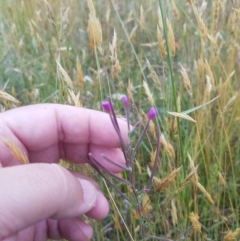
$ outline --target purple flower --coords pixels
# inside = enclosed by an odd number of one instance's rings
[[[148,119],[150,120],[154,119],[157,113],[156,108],[155,107],[151,107],[147,114]]]
[[[111,105],[109,101],[107,100],[106,100],[102,102],[102,108],[108,113],[112,112],[111,111]]]
[[[122,103],[125,108],[128,108],[129,102],[128,97],[125,95],[123,95],[121,99]]]

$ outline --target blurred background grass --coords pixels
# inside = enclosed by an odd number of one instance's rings
[[[117,101],[122,94],[127,94],[132,103],[131,118],[133,122],[143,117],[150,106],[155,105],[158,110],[158,121],[162,130],[160,160],[154,184],[149,194],[148,211],[140,219],[134,215],[133,208],[112,190],[108,192],[101,179],[95,175],[104,190],[112,205],[108,217],[102,222],[90,220],[94,228],[94,240],[131,240],[129,232],[134,240],[141,240],[138,223],[143,222],[145,240],[154,240],[153,235],[160,240],[234,240],[240,234],[239,219],[240,149],[239,145],[240,121],[240,51],[239,47],[240,29],[240,5],[238,1],[213,0],[209,1],[151,0],[147,1],[107,0],[94,0],[91,10],[91,2],[71,0],[64,1],[10,0],[0,2],[0,59],[1,111],[21,105],[50,102],[74,105],[99,110],[101,101],[111,95],[118,115],[124,113]],[[136,160],[134,172],[137,186],[143,187],[148,177],[147,169],[151,167],[151,158],[154,154],[155,130],[153,124]],[[6,97],[7,93],[22,103],[17,103]],[[110,52],[109,43],[115,46],[114,55]],[[116,71],[116,59],[121,67],[121,73]],[[126,187],[121,188],[131,198],[131,193]],[[112,44],[115,28],[117,45]],[[113,199],[122,215],[120,218]],[[122,222],[126,222],[128,230],[124,226]],[[91,16],[93,21],[95,25],[91,25]]]

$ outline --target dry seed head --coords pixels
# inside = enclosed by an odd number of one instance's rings
[[[127,95],[131,103],[134,103],[134,100],[132,92],[133,88],[133,86],[131,81],[129,78],[128,82],[127,93]]]
[[[155,177],[154,179],[153,179],[156,186],[156,192],[160,192],[164,189],[168,187],[171,182],[173,182],[173,181],[177,175],[181,168],[180,166],[179,168],[175,169],[166,177],[161,181],[160,182],[156,181]]]
[[[95,51],[97,47],[102,55],[103,55],[103,49],[101,48],[102,40],[102,31],[101,24],[98,18],[97,18],[91,14],[89,14],[88,26],[87,29],[89,40],[89,44],[91,49],[94,54]]]
[[[206,58],[204,64],[204,65],[206,72],[210,79],[211,85],[214,86],[214,81],[215,83],[213,73],[209,64]]]
[[[171,201],[171,213],[173,225],[176,226],[178,221],[177,211],[174,200],[173,198]]]
[[[188,115],[184,113],[173,112],[169,112],[167,113],[176,117],[182,118],[183,119],[196,123],[196,122],[193,118]]]
[[[31,93],[33,103],[39,103],[39,89],[38,88],[34,88]]]
[[[8,147],[11,152],[11,153],[16,160],[19,161],[20,164],[29,164],[29,161],[27,155],[12,141],[8,141],[4,139],[1,137],[0,136],[0,141],[1,141]]]
[[[58,40],[58,33],[57,28],[55,22],[55,20],[53,14],[52,8],[48,1],[49,0],[43,0],[46,8],[47,9],[48,17],[48,21],[52,26],[54,30],[55,36]]]
[[[152,106],[155,106],[153,96],[151,92],[147,83],[148,82],[143,81],[143,86],[146,94],[149,101]]]
[[[16,98],[16,91],[14,87],[12,85],[11,90],[12,97]]]
[[[140,163],[136,160],[135,159],[135,163],[139,174],[142,174],[142,171]]]
[[[36,35],[38,44],[41,49],[44,49],[44,47],[42,39],[38,33]]]
[[[230,230],[229,230],[225,236],[224,236],[223,240],[226,241],[233,241],[233,240],[237,241],[237,237],[240,233],[240,228],[237,228],[234,232]]]
[[[60,79],[66,82],[67,84],[70,89],[73,89],[73,84],[71,79],[65,70],[64,70],[59,61],[56,60],[58,73],[59,79]]]
[[[87,0],[88,7],[91,15],[94,16],[96,16],[96,11],[93,3],[92,0]]]
[[[218,175],[220,183],[224,186],[226,186],[226,181],[221,172],[218,172]]]
[[[219,48],[218,47],[217,41],[216,38],[208,34],[207,36],[211,44],[211,46],[214,52],[217,53]]]
[[[125,23],[128,23],[132,21],[133,19],[133,10],[131,10],[128,15],[127,19],[126,19]]]
[[[15,98],[9,94],[4,91],[0,90],[0,99],[1,99],[13,102],[13,103],[20,104],[20,102]]]
[[[205,103],[209,101],[210,99],[210,94],[212,89],[212,85],[210,79],[210,78],[207,74],[206,76],[206,87],[204,93],[204,98],[203,103]]]
[[[175,56],[176,47],[174,33],[172,27],[172,26],[169,20],[167,18],[167,27],[168,33],[167,33],[169,48],[172,56]]]
[[[136,219],[136,220],[140,218],[140,214],[139,214],[138,210],[134,209],[132,209],[132,214],[134,219]]]
[[[141,4],[140,11],[140,27],[141,31],[143,31],[145,26],[145,22],[143,8]]]
[[[161,145],[162,144],[164,148],[167,146],[167,142],[165,138],[164,134],[161,133],[160,140]]]
[[[156,134],[156,132],[154,122],[150,121],[149,124],[149,129],[151,134],[155,141],[157,139]]]
[[[153,208],[150,202],[149,196],[148,196],[146,192],[143,197],[142,203],[141,205],[141,209],[143,216],[145,216],[150,213],[153,209]]]
[[[170,158],[174,160],[175,158],[175,153],[174,149],[172,145],[166,141],[164,134],[161,134],[160,138],[160,142],[167,153],[170,157]]]
[[[205,66],[204,62],[202,58],[199,58],[197,62],[197,68],[198,74],[200,77],[203,76],[204,72]]]
[[[67,29],[68,23],[69,22],[68,17],[69,7],[64,11],[63,15],[61,25],[60,40],[60,42],[64,34],[66,29]]]
[[[79,99],[80,95],[80,93],[79,91],[77,95],[76,96],[73,90],[69,89],[68,89],[70,100],[70,104],[72,99],[74,106],[81,107],[82,107],[82,106]]]
[[[179,20],[179,12],[177,7],[176,6],[175,0],[172,0],[171,2],[172,6],[172,9],[174,14],[177,20],[178,18]]]
[[[203,21],[203,20],[200,15],[195,5],[192,5],[192,6],[194,13],[195,16],[197,21],[199,30],[201,34],[202,39],[205,41],[206,41],[208,32],[206,27]]]
[[[210,202],[213,204],[214,204],[214,202],[211,196],[202,185],[203,184],[200,184],[197,180],[196,185],[197,187],[209,201]]]
[[[138,25],[136,25],[132,30],[129,36],[130,41],[131,41],[135,38],[136,34],[136,31],[138,27]]]
[[[151,74],[152,79],[154,82],[154,83],[157,88],[157,89],[161,91],[160,79],[159,81],[157,74],[149,62],[147,58],[146,60],[147,64],[147,66]]]
[[[112,63],[111,74],[113,79],[115,79],[117,75],[121,72],[121,67],[119,63],[119,61],[117,57],[117,37],[115,29],[114,28],[114,33],[113,37],[112,44],[109,43],[110,55],[111,53],[110,58]]]
[[[156,151],[155,149],[155,151],[151,151],[150,158],[150,166],[153,167],[154,163],[155,163]],[[151,123],[151,122],[150,121],[150,123]],[[151,175],[151,172],[150,173]]]
[[[119,221],[118,216],[113,216],[114,227],[118,230],[122,230],[121,225]]]
[[[235,93],[230,99],[224,107],[223,110],[223,112],[227,111],[228,107],[232,105],[232,104],[237,98],[238,97],[240,96],[240,91],[236,93]]]
[[[81,90],[83,87],[83,74],[81,65],[79,59],[79,58],[77,55],[76,61],[77,75],[77,80],[80,87]]]
[[[166,56],[165,45],[163,40],[161,31],[160,30],[159,26],[157,26],[157,31],[158,47],[161,58],[165,61],[166,60]]]
[[[212,29],[212,33],[216,33],[214,32],[216,31],[219,17],[220,2],[219,0],[215,0],[213,3],[213,14]]]
[[[183,79],[184,85],[187,91],[190,96],[191,98],[192,96],[192,88],[190,80],[187,73],[186,69],[181,65],[181,74]]]
[[[149,167],[148,165],[147,168],[147,173],[149,177],[151,176],[151,172],[152,172],[150,168]],[[151,154],[152,156],[152,153]],[[151,166],[151,163],[150,164]]]
[[[175,151],[173,147],[169,142],[166,147],[166,150],[172,160],[176,159],[175,158]]]
[[[197,183],[199,178],[197,172],[197,166],[195,166],[194,161],[188,152],[187,155],[190,163],[190,167],[192,175],[193,181],[195,184]]]
[[[191,221],[192,225],[192,226],[194,230],[200,233],[201,233],[201,224],[199,222],[199,218],[198,214],[196,214],[192,212],[189,214],[190,223]]]

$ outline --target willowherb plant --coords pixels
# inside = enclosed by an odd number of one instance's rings
[[[137,211],[140,217],[142,214],[142,207],[140,199],[140,194],[148,192],[153,180],[154,174],[156,171],[159,158],[160,144],[160,129],[157,123],[157,138],[155,155],[155,159],[152,168],[150,176],[146,184],[140,191],[136,189],[134,180],[133,175],[133,166],[136,154],[139,147],[149,127],[149,123],[156,117],[157,113],[155,107],[151,107],[147,114],[147,120],[141,132],[137,139],[136,144],[132,145],[131,138],[128,144],[125,143],[121,134],[116,115],[110,98],[102,102],[102,108],[108,113],[111,120],[113,126],[119,138],[121,144],[121,148],[125,159],[126,165],[122,165],[109,158],[102,152],[102,156],[105,160],[127,172],[127,180],[120,177],[114,173],[103,166],[100,161],[97,160],[92,153],[89,153],[90,162],[92,166],[105,180],[109,185],[113,187],[116,192],[123,198],[129,201],[134,207]],[[122,104],[125,111],[126,120],[129,134],[136,131],[141,125],[141,121],[138,121],[135,125],[131,126],[129,117],[130,105],[129,98],[124,94],[121,99]],[[129,186],[132,190],[133,198],[134,199],[130,198],[117,187],[112,180],[109,179],[108,175],[116,179],[124,184]]]

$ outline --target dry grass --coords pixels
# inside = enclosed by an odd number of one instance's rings
[[[160,160],[155,178],[156,186],[151,189],[147,196],[139,196],[142,206],[142,217],[131,211],[132,207],[110,188],[105,193],[111,202],[111,210],[109,216],[102,222],[91,221],[94,228],[95,240],[143,240],[139,222],[144,223],[145,240],[149,237],[162,237],[162,240],[175,240],[181,236],[188,240],[237,240],[239,233],[239,204],[240,126],[240,6],[238,1],[225,1],[221,0],[209,1],[196,0],[182,1],[178,0],[166,1],[118,1],[81,1],[71,0],[64,2],[44,0],[45,5],[35,0],[27,1],[9,1],[1,2],[0,46],[2,50],[0,56],[1,89],[0,94],[1,111],[27,104],[48,102],[68,104],[100,110],[100,101],[112,95],[117,114],[124,114],[116,99],[123,94],[127,94],[132,104],[130,116],[133,123],[142,118],[143,114],[153,105],[158,108],[158,122],[161,128],[161,141]],[[150,125],[149,131],[139,152],[134,166],[136,189],[146,182],[155,156],[154,147],[156,136],[154,125]],[[28,162],[15,144],[5,141],[16,157],[24,163]],[[132,193],[123,185],[120,189],[131,198]],[[91,173],[100,183],[104,186],[100,178]],[[81,171],[82,167],[73,167]]]

